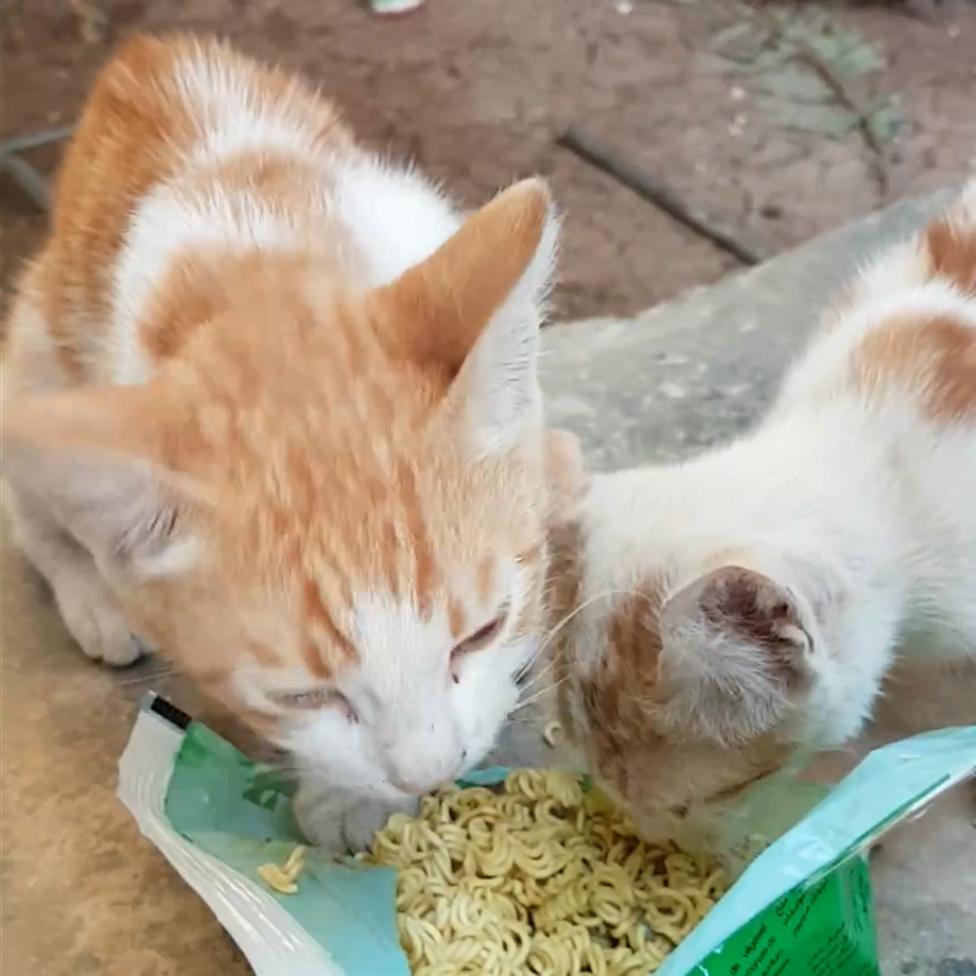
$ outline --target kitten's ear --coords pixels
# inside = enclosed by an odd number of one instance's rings
[[[813,649],[809,614],[796,595],[762,574],[737,566],[727,566],[702,576],[667,600],[661,612],[662,649],[659,664],[660,687],[665,697],[665,716],[676,726],[699,736],[725,743],[740,742],[756,734],[772,729],[807,685],[811,672],[809,659]]]
[[[478,454],[504,451],[516,445],[529,429],[537,432],[541,417],[536,369],[539,329],[554,266],[558,225],[545,182],[531,178],[511,186],[470,217],[453,236],[430,257],[375,294],[380,304],[379,326],[387,339],[420,365],[436,368],[451,385],[447,403],[462,411]]]
[[[163,407],[153,387],[134,387],[88,388],[50,394],[20,396],[4,403],[0,431],[4,474],[16,492],[43,504],[70,534],[86,547],[104,567],[141,577],[162,576],[182,567],[193,546],[182,519],[191,506],[203,502],[205,495],[189,477],[162,466],[157,453],[164,426],[157,420]]]

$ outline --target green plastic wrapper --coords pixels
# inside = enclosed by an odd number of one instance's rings
[[[119,794],[145,834],[205,900],[240,947],[259,976],[409,976],[410,968],[397,940],[394,905],[395,871],[330,860],[310,848],[297,893],[283,896],[272,891],[257,876],[258,865],[283,862],[302,838],[291,814],[291,785],[273,769],[252,762],[205,726],[192,721],[163,700],[150,695],[141,710],[120,765]],[[743,869],[733,887],[658,970],[659,976],[879,976],[870,879],[865,855],[870,844],[895,823],[921,810],[935,796],[976,772],[976,725],[923,734],[875,751],[831,791],[785,776],[773,778],[752,791],[725,824],[724,854]],[[492,784],[505,777],[504,766],[472,772],[462,785]]]

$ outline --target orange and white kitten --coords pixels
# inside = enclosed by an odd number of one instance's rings
[[[257,64],[215,41],[176,37],[134,39],[103,69],[61,170],[50,240],[24,275],[8,326],[3,425],[4,466],[13,526],[23,551],[49,581],[65,623],[87,656],[120,666],[136,659],[140,640],[152,645],[294,758],[302,780],[298,808],[310,837],[332,847],[363,844],[390,812],[481,759],[517,699],[516,676],[531,655],[541,619],[547,497],[536,361],[539,325],[554,259],[557,226],[546,187],[537,179],[515,184],[466,220],[421,175],[371,156],[354,143],[329,104],[295,79]]]
[[[883,678],[896,658],[929,661],[976,659],[976,186],[973,180],[954,209],[911,241],[882,254],[827,317],[821,331],[789,374],[777,403],[759,427],[737,441],[675,466],[645,468],[595,476],[553,557],[563,577],[556,590],[560,613],[580,609],[570,621],[556,661],[563,720],[607,786],[646,824],[713,809],[706,801],[726,801],[754,780],[784,765],[794,752],[835,747],[853,738],[871,713]]]

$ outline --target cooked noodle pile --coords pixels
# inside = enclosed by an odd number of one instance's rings
[[[643,843],[623,816],[590,802],[575,777],[562,773],[519,770],[509,774],[502,793],[485,788],[447,788],[423,800],[419,817],[396,814],[376,836],[368,861],[398,868],[397,906],[401,941],[416,976],[521,976],[526,973],[554,976],[642,976],[653,971],[724,892],[727,882],[719,867],[671,848]]]

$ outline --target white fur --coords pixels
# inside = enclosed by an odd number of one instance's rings
[[[763,424],[742,439],[679,465],[626,471],[595,477],[582,512],[586,538],[584,600],[589,600],[572,643],[577,665],[584,672],[598,663],[615,594],[630,590],[646,579],[661,577],[671,595],[716,567],[716,558],[745,565],[802,598],[813,646],[807,660],[812,672],[794,732],[799,744],[816,747],[837,746],[856,734],[872,709],[883,677],[898,655],[922,660],[976,658],[976,421],[929,419],[923,410],[924,385],[896,383],[868,399],[851,382],[851,351],[868,332],[893,316],[924,319],[947,316],[976,330],[976,298],[935,279],[918,241],[899,246],[869,269],[839,313],[788,375],[781,396]],[[690,619],[682,632],[665,634],[665,640],[681,640],[683,655],[715,652],[702,629]],[[742,669],[741,652],[753,655],[756,669],[763,668],[756,647],[732,646],[731,664]],[[976,202],[976,181],[968,191]]]
[[[458,229],[461,223],[459,215],[446,198],[417,171],[374,156],[358,155],[341,161],[335,176],[335,204],[337,218],[348,230],[366,260],[365,286],[373,287],[389,283],[410,267],[428,257]]]
[[[293,156],[305,156],[313,151],[318,132],[292,108],[288,93],[275,102],[270,101],[267,94],[256,85],[252,73],[240,70],[239,64],[220,61],[208,56],[206,51],[199,49],[176,66],[174,82],[194,117],[202,122],[202,139],[193,152],[193,161],[207,166],[217,159],[252,151],[276,153]]]
[[[136,660],[142,652],[138,641],[133,637],[118,601],[88,552],[68,538],[59,524],[49,517],[47,508],[25,493],[8,492],[5,499],[17,544],[49,582],[64,624],[87,657],[115,666],[126,666]]]

